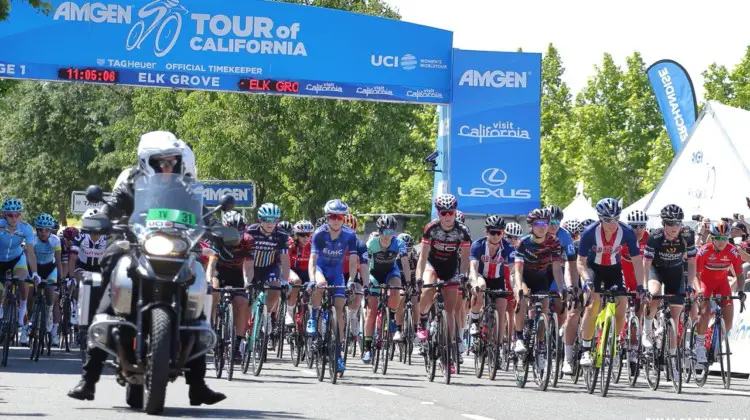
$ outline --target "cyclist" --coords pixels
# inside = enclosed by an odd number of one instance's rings
[[[406,277],[411,277],[407,251],[404,243],[395,236],[396,220],[392,215],[383,215],[377,219],[376,224],[379,233],[378,237],[370,239],[367,244],[367,250],[370,261],[369,279],[366,285],[370,291],[367,302],[368,308],[365,326],[364,351],[362,358],[363,363],[371,363],[371,352],[372,338],[376,320],[378,298],[381,291],[375,287],[380,285],[401,286],[401,275],[397,261],[400,260]],[[400,294],[398,290],[389,290],[387,303],[390,313],[390,328],[394,341],[402,340],[402,323],[397,325],[396,311],[400,304]]]
[[[56,285],[59,279],[59,275],[62,271],[61,247],[60,242],[58,237],[52,234],[54,227],[54,219],[48,214],[42,213],[32,221],[36,230],[36,237],[34,245],[34,251],[37,261],[37,265],[40,278],[46,281],[48,285]],[[60,309],[57,301],[60,296],[55,294],[55,287],[48,287],[45,291],[46,295],[48,315],[47,324],[48,331],[51,335],[52,339],[51,345],[55,346],[59,346],[59,338],[57,334],[57,328],[60,321]]]
[[[294,225],[293,230],[294,238],[289,240],[289,252],[291,269],[289,283],[295,285],[303,285],[308,283],[310,279],[309,277],[308,266],[311,253],[311,238],[314,228],[311,222],[306,220],[301,220]],[[296,305],[299,293],[299,289],[290,289],[287,301],[287,311],[285,315],[285,324],[288,326],[294,326],[293,312]]]
[[[206,278],[211,279],[213,288],[229,287],[234,288],[242,288],[250,285],[254,275],[253,246],[253,238],[245,232],[246,220],[238,211],[227,211],[222,217],[222,224],[227,227],[235,228],[241,235],[239,244],[231,250],[231,258],[224,258],[218,247],[208,248],[208,262],[206,268]],[[245,294],[236,294],[232,300],[232,308],[236,338],[235,344],[234,355],[237,360],[241,360],[240,343],[244,340],[249,314],[248,300]],[[219,292],[213,292],[211,315],[212,322],[216,320],[216,311],[221,298]]]
[[[323,209],[329,222],[320,227],[314,232],[312,240],[312,252],[309,264],[309,276],[317,286],[344,286],[343,264],[348,264],[350,268],[349,277],[349,284],[353,284],[357,273],[358,258],[356,254],[357,238],[355,231],[343,225],[345,216],[349,213],[349,206],[339,199],[334,199],[327,202]],[[317,330],[317,320],[323,297],[323,289],[318,289],[312,294],[312,312],[306,328],[308,334],[315,334]],[[344,340],[344,319],[345,291],[341,289],[336,289],[333,295],[336,312],[339,316],[338,323],[340,338]],[[337,372],[344,372],[345,364],[341,356],[342,347],[340,342],[337,353]],[[346,250],[350,251],[349,261],[344,261],[344,255]]]
[[[635,210],[627,215],[627,224],[635,232],[641,254],[645,254],[645,249],[649,236],[646,228],[648,220],[648,216],[643,211]],[[632,261],[627,248],[622,250],[622,268],[626,289],[631,292],[635,292],[638,288],[638,284],[636,280]],[[636,312],[640,317],[640,305],[636,304]]]
[[[600,220],[588,226],[582,235],[579,246],[579,273],[584,284],[584,290],[590,294],[590,303],[586,306],[582,319],[582,342],[583,352],[580,362],[581,366],[588,367],[592,364],[590,351],[595,325],[595,320],[602,305],[599,298],[599,292],[615,289],[624,289],[621,264],[622,248],[627,247],[634,267],[636,279],[643,281],[643,264],[635,233],[630,227],[619,221],[621,210],[618,201],[612,198],[604,198],[597,203],[595,208]],[[627,304],[625,297],[618,297],[617,302],[615,331],[621,331],[624,324],[624,317]],[[563,367],[566,374],[572,373],[570,362],[573,358],[572,349],[566,345],[566,361]]]
[[[367,244],[358,238],[357,239],[356,254],[358,258],[358,270],[354,284],[350,285],[355,294],[353,295],[348,307],[349,309],[347,322],[351,325],[350,331],[351,337],[357,337],[360,332],[360,323],[357,316],[358,310],[362,304],[362,295],[358,294],[362,292],[362,286],[364,279],[369,279],[369,265],[367,249]],[[348,227],[356,233],[359,226],[357,218],[350,213],[344,216],[344,226]],[[344,274],[344,278],[349,278],[349,266],[345,263],[343,267]],[[348,261],[350,253],[347,249],[344,254],[344,262]]]
[[[500,215],[491,215],[485,221],[486,236],[472,243],[470,257],[470,272],[469,277],[473,291],[471,311],[470,315],[471,319],[470,334],[475,337],[480,333],[479,324],[480,318],[484,305],[484,291],[488,288],[494,290],[506,290],[506,280],[509,276],[509,265],[515,258],[515,250],[512,245],[503,238],[506,226],[505,220]],[[498,330],[499,328],[498,342],[502,342],[505,325],[505,316],[501,316],[506,310],[506,297],[495,299],[496,309],[499,321]]]
[[[20,199],[8,198],[3,202],[2,207],[4,217],[0,222],[0,276],[5,276],[5,272],[12,271],[12,277],[23,281],[19,286],[20,300],[18,310],[18,326],[22,327],[20,341],[21,345],[28,345],[28,327],[24,327],[23,321],[27,311],[27,300],[29,296],[29,288],[27,282],[37,283],[40,279],[37,270],[36,256],[33,251],[35,240],[31,225],[21,220],[24,207]],[[29,279],[29,267],[33,274]],[[22,246],[25,240],[25,248]]]
[[[557,285],[558,290],[562,290],[562,264],[563,249],[556,236],[549,234],[550,213],[542,209],[535,209],[527,214],[527,221],[531,227],[531,234],[524,237],[516,250],[514,262],[515,268],[515,280],[514,292],[517,297],[522,290],[524,295],[546,293],[552,289],[548,274],[551,266],[554,281]],[[515,317],[515,324],[516,340],[513,351],[519,355],[527,351],[524,341],[523,328],[528,315],[527,300],[519,298],[517,304],[519,308],[518,316]],[[544,306],[546,311],[549,304],[548,299],[545,299]]]
[[[520,244],[520,240],[523,235],[523,229],[520,224],[513,222],[509,222],[511,223],[507,223],[505,230],[505,238],[515,249]],[[512,269],[511,272],[512,275]]]
[[[457,221],[465,225],[466,221],[465,215],[460,211],[458,210],[456,210],[456,221]]]
[[[287,221],[279,221],[277,227],[289,237],[291,238],[291,237],[293,233],[293,225],[291,222]]]
[[[426,284],[434,284],[440,281],[448,282],[455,279],[460,265],[459,278],[462,282],[468,278],[470,245],[471,241],[470,235],[465,225],[456,222],[455,218],[458,201],[452,194],[440,194],[435,198],[434,203],[439,215],[438,219],[432,221],[425,226],[422,241],[422,247],[417,267],[417,278],[421,280]],[[417,338],[423,342],[427,340],[428,334],[426,328],[429,312],[436,292],[436,288],[423,288],[419,304],[420,316],[420,323],[417,333]],[[451,286],[443,289],[450,338],[454,337],[454,328],[457,323],[455,319],[455,311],[457,303],[457,286]],[[455,366],[451,365],[450,371],[455,372]]]
[[[278,223],[281,218],[281,209],[273,203],[264,203],[257,209],[258,222],[248,227],[247,232],[252,237],[254,248],[253,254],[254,264],[254,282],[261,285],[266,284],[273,287],[278,287],[287,282],[290,275],[290,261],[288,251],[288,236],[278,227]],[[268,322],[274,321],[279,306],[280,290],[266,290],[266,304],[270,315]],[[268,346],[273,345],[270,339]],[[271,325],[276,326],[275,321]],[[277,334],[274,330],[272,334]]]
[[[643,283],[646,289],[653,295],[661,295],[664,286],[664,294],[671,295],[684,295],[686,285],[684,280],[685,258],[687,256],[687,276],[690,282],[694,282],[696,271],[696,260],[697,250],[695,244],[695,232],[690,228],[681,224],[685,214],[680,207],[670,203],[660,211],[663,228],[656,230],[648,239],[644,253],[644,270],[648,275],[647,282]],[[648,303],[650,308],[645,317],[642,338],[642,345],[648,349],[652,347],[653,319],[656,314],[658,302],[654,300]],[[670,308],[672,319],[678,320],[684,301],[684,296],[676,296],[671,299]],[[676,343],[672,343],[672,348],[676,350]]]
[[[523,229],[519,223],[511,222],[506,224],[505,233],[505,239],[512,245],[515,250],[517,250],[523,235]],[[507,303],[506,305],[507,309],[506,313],[508,318],[508,325],[515,326],[515,311],[516,301],[513,296],[510,296],[506,299]],[[506,276],[506,290],[514,290],[514,283],[515,269],[511,267],[508,278]]]
[[[569,232],[573,238],[574,242],[574,247],[575,245],[577,251],[578,242],[580,238],[580,234],[583,232],[584,228],[581,222],[576,219],[571,219],[563,223],[563,227]]]
[[[587,229],[590,225],[594,224],[596,221],[592,219],[586,219],[580,222],[583,230]]]
[[[407,284],[415,290],[417,290],[416,273],[416,267],[419,256],[414,246],[415,245],[413,237],[407,233],[400,233],[397,238],[403,242],[406,249],[409,264],[408,271],[411,275],[406,278],[406,270],[401,258],[396,260],[401,276],[402,285],[406,286]],[[403,325],[405,314],[405,310],[406,300],[402,298],[396,314],[396,321],[397,325]],[[414,323],[414,332],[418,324],[417,308],[418,302],[418,297],[415,293],[412,297],[412,319]],[[394,338],[403,339],[403,336],[397,332]]]
[[[730,266],[738,276],[742,273],[742,260],[736,246],[728,242],[730,229],[729,225],[724,221],[713,222],[710,229],[711,237],[711,242],[703,246],[697,254],[697,278],[695,282],[696,290],[700,290],[701,295],[708,297],[714,295],[731,296],[732,290],[728,278]],[[695,351],[697,364],[707,364],[705,338],[705,334],[709,321],[712,317],[711,300],[703,300],[695,329]],[[732,329],[734,312],[732,300],[723,300],[722,305],[723,309],[722,313],[727,332]],[[738,294],[744,299],[744,293],[739,286],[740,282],[737,282],[735,287]]]
[[[72,289],[71,300],[71,304],[70,321],[71,325],[77,325],[77,315],[78,295],[75,290],[75,284],[74,270],[70,272],[70,264],[69,264],[72,245],[72,241],[80,234],[77,228],[70,226],[72,227],[67,227],[60,233],[59,238],[61,246],[61,259],[62,269],[59,274],[59,279],[67,283],[67,287]],[[61,293],[62,282],[58,282],[59,290]]]

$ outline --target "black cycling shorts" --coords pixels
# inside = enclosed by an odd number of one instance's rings
[[[217,265],[216,269],[217,271],[217,276],[219,280],[219,286],[222,287],[243,288],[244,286],[244,278],[242,269],[233,269]]]
[[[296,269],[292,269],[293,272],[297,274],[301,281],[302,286],[303,285],[308,283],[310,279],[309,278],[309,271],[307,270]]]
[[[658,280],[664,287],[664,295],[684,295],[685,291],[684,267],[680,266],[671,268],[658,268],[652,266],[649,271],[649,280]],[[674,304],[684,304],[684,296],[670,298],[670,302]]]
[[[546,293],[550,291],[550,283],[546,271],[539,273],[531,271],[523,270],[523,283],[528,287],[530,294],[539,294]]]
[[[599,265],[593,264],[588,267],[590,281],[594,283],[594,292],[600,292],[604,290],[610,290],[615,286],[617,290],[623,291],[625,290],[624,279],[622,272],[622,268],[620,264],[609,266]]]

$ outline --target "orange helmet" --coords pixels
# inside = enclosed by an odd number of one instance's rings
[[[358,222],[357,218],[353,215],[352,214],[348,214],[344,216],[344,225],[350,228],[355,231],[359,230],[358,229]]]

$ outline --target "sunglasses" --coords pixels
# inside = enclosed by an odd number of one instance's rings
[[[682,222],[680,221],[663,221],[663,225],[671,227],[680,226],[682,225]]]
[[[46,233],[51,232],[51,229],[49,228],[36,228],[37,232],[42,233]]]
[[[443,217],[447,216],[451,216],[455,215],[455,210],[445,210],[439,212],[440,216],[444,216]]]
[[[297,233],[296,236],[301,237],[309,237],[313,234],[309,233]]]
[[[4,214],[6,217],[13,218],[20,217],[20,212],[5,212]]]
[[[553,226],[559,226],[561,222],[561,221],[556,219],[552,219],[549,224]]]
[[[328,215],[328,220],[344,221],[344,215],[335,214],[332,214]]]
[[[169,167],[170,168],[174,167],[177,163],[177,160],[159,160],[157,161],[160,168],[165,168]]]
[[[619,221],[619,217],[600,217],[600,221],[604,223],[614,223]]]
[[[518,240],[519,238],[518,236],[508,235],[507,238],[508,240],[513,241]]]
[[[635,230],[640,229],[644,229],[646,228],[646,224],[629,224],[630,227]]]
[[[729,240],[729,236],[727,235],[714,235],[712,239],[714,241],[727,241]]]
[[[545,227],[549,226],[549,222],[542,220],[536,220],[538,221],[534,221],[532,224],[533,227]]]
[[[268,223],[277,223],[279,219],[274,217],[260,217],[261,222]]]
[[[396,232],[392,229],[382,229],[384,230],[380,230],[380,234],[386,236],[394,235],[395,233]]]
[[[487,233],[492,236],[499,236],[503,234],[505,232],[502,230],[488,230]]]

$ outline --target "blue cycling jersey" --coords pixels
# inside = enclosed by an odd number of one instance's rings
[[[330,226],[326,224],[321,226],[314,232],[312,240],[312,254],[318,255],[316,265],[330,272],[331,270],[343,273],[344,256],[348,251],[357,253],[357,237],[354,231],[347,227],[343,226],[338,236],[335,240],[331,238]]]
[[[32,247],[35,243],[35,237],[31,225],[22,221],[18,223],[14,232],[10,233],[8,224],[5,219],[0,219],[0,262],[6,262],[11,261],[19,257],[23,254],[23,250],[22,246],[25,241],[27,247]]]
[[[36,235],[35,240],[34,251],[36,256],[37,264],[40,265],[50,264],[55,262],[55,251],[61,251],[61,244],[59,238],[51,234],[47,241],[43,241]]]
[[[557,232],[557,237],[563,249],[563,253],[566,255],[568,262],[576,261],[577,257],[577,252],[575,244],[571,234],[565,228],[560,228]]]

